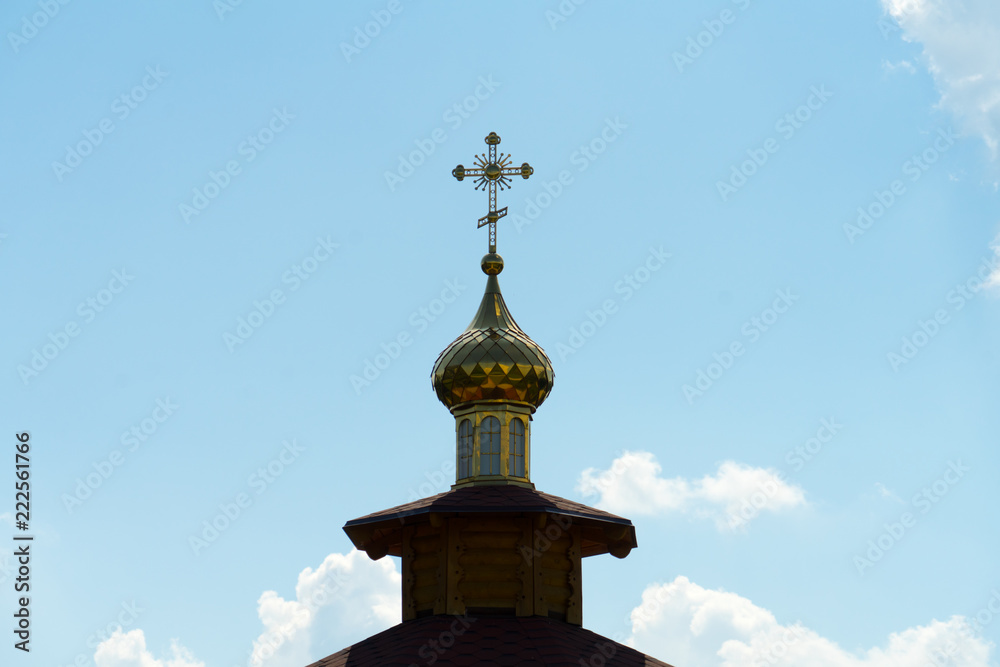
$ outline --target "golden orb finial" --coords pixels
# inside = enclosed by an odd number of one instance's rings
[[[498,275],[503,269],[504,263],[502,257],[496,253],[488,253],[481,259],[481,267],[484,273],[488,275]]]

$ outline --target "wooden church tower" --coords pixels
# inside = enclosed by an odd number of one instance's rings
[[[507,209],[496,210],[496,189],[509,187],[511,176],[531,177],[531,166],[510,167],[510,155],[495,153],[501,138],[492,132],[485,140],[490,151],[477,157],[476,168],[455,167],[455,178],[476,177],[476,188],[489,191],[490,207],[478,226],[489,226],[489,252],[480,263],[487,278],[485,293],[471,325],[442,352],[433,366],[432,383],[438,397],[455,418],[456,482],[448,492],[349,521],[343,528],[355,546],[376,561],[390,554],[402,559],[402,623],[315,663],[313,667],[356,667],[484,665],[670,667],[662,662],[583,629],[582,558],[609,553],[623,559],[637,546],[634,527],[627,519],[536,490],[531,480],[531,420],[552,389],[555,372],[545,352],[520,329],[506,306],[497,280],[504,261],[496,252],[496,224]]]

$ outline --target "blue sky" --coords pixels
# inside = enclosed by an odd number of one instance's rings
[[[867,0],[856,2],[505,3],[447,3],[73,2],[16,0],[3,6],[0,69],[8,96],[0,125],[0,265],[4,313],[2,415],[10,450],[19,431],[31,436],[32,652],[2,647],[5,664],[170,667],[306,664],[399,621],[398,563],[355,554],[340,527],[352,518],[447,489],[453,479],[454,423],[429,386],[430,365],[471,320],[483,291],[484,195],[449,175],[456,163],[470,165],[490,130],[502,135],[501,149],[536,170],[500,196],[511,212],[497,230],[505,298],[518,322],[553,357],[556,387],[533,421],[533,480],[540,489],[630,516],[641,544],[626,560],[598,557],[585,563],[585,625],[681,667],[746,665],[769,656],[779,665],[997,665],[1000,601],[996,525],[1000,287],[997,148],[1000,137],[1000,10],[992,0]],[[13,541],[1,540],[2,613],[15,613]],[[13,488],[0,512],[13,535]]]

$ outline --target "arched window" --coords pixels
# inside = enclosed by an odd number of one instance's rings
[[[519,477],[525,477],[525,429],[523,421],[519,418],[515,418],[510,422],[509,445],[509,474]]]
[[[480,424],[480,466],[479,475],[501,475],[500,464],[501,440],[501,427],[500,422],[496,417],[488,416]]]
[[[471,476],[472,472],[473,442],[473,429],[471,420],[465,419],[460,423],[458,431],[458,471],[457,476],[459,480]]]

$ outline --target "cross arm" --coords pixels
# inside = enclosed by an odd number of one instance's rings
[[[485,175],[485,168],[474,167],[470,168],[466,168],[462,165],[458,165],[452,172],[452,174],[458,181],[462,181],[467,176],[481,176]]]
[[[522,178],[527,179],[533,174],[533,168],[526,162],[519,167],[505,167],[501,169],[502,175],[509,176],[520,175]],[[468,174],[471,170],[467,170]]]
[[[461,165],[459,165],[451,170],[451,175],[455,177],[456,179],[461,180],[467,176],[483,176],[486,172],[486,170],[479,167],[470,167],[467,169]]]
[[[479,219],[477,227],[480,228],[489,224],[494,223],[502,217],[507,216],[508,206],[503,208],[489,213]]]

